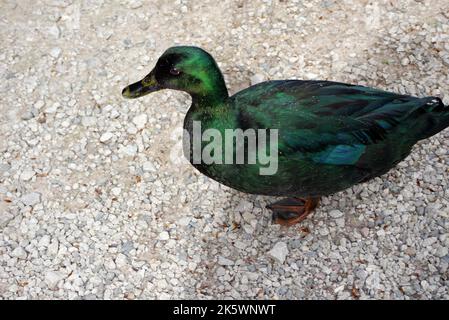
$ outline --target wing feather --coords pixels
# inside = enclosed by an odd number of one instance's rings
[[[412,113],[426,103],[425,99],[391,93],[376,89],[333,82],[323,81],[307,81],[290,80],[286,81],[269,81],[254,86],[249,90],[244,90],[233,96],[234,104],[239,110],[239,120],[242,129],[251,128],[279,128],[279,149],[284,153],[299,153],[315,162],[320,163],[340,165],[354,165],[363,154],[369,145],[379,143],[387,139],[388,135]]]

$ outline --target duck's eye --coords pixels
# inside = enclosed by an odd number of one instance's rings
[[[176,76],[180,74],[181,72],[180,70],[174,67],[173,66],[170,70],[170,74],[172,75],[175,75]]]

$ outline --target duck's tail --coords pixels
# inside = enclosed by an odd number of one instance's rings
[[[420,118],[423,120],[425,120],[420,123],[423,127],[421,132],[423,136],[419,139],[425,139],[430,137],[449,127],[449,105],[444,105],[443,101],[439,98],[435,97],[431,97],[427,98],[424,98],[426,104],[422,106],[420,113],[423,113]]]

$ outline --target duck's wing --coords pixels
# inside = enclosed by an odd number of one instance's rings
[[[242,129],[253,128],[266,128],[279,129],[279,151],[283,153],[300,153],[308,156],[313,162],[336,165],[352,165],[357,163],[370,145],[386,143],[387,139],[396,138],[398,144],[405,143],[411,145],[428,135],[435,123],[434,109],[445,108],[439,98],[419,98],[387,92],[371,88],[326,81],[307,81],[289,80],[287,81],[273,81],[262,83],[240,92],[232,97],[233,103],[237,110],[239,124]]]

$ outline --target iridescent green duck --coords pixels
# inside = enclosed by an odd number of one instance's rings
[[[230,97],[221,72],[210,54],[198,47],[181,46],[170,48],[160,57],[154,69],[142,80],[126,87],[122,93],[125,98],[136,98],[163,89],[183,90],[191,95],[192,103],[183,124],[190,137],[190,161],[203,174],[229,187],[252,194],[289,197],[268,207],[273,210],[274,221],[279,224],[290,225],[300,222],[317,206],[319,197],[337,192],[386,173],[409,154],[413,145],[418,141],[432,136],[449,126],[449,107],[444,105],[440,99],[435,97],[420,98],[392,93],[366,87],[327,81],[309,81],[291,80],[269,81],[252,86]],[[278,156],[276,173],[271,175],[261,175],[262,163],[242,164],[194,163],[191,152],[194,141],[192,133],[194,121],[201,122],[201,132],[213,128],[224,133],[225,129],[278,129]]]

